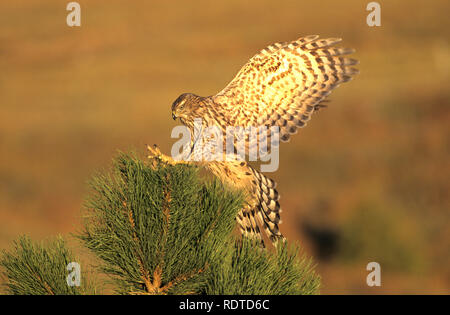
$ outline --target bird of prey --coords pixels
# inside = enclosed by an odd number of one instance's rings
[[[182,94],[172,104],[172,116],[190,129],[192,135],[195,131],[194,119],[201,119],[203,126],[216,126],[225,133],[228,126],[239,126],[244,128],[264,126],[269,127],[275,126],[279,128],[279,139],[284,142],[289,141],[291,135],[297,132],[298,128],[304,127],[306,123],[316,111],[325,106],[326,98],[334,88],[351,79],[359,71],[351,66],[358,64],[357,60],[346,57],[355,50],[334,46],[342,40],[338,38],[321,39],[314,35],[300,38],[290,42],[281,42],[270,45],[259,52],[248,61],[226,87],[215,95],[204,97],[189,93]],[[261,231],[263,229],[273,244],[285,239],[279,229],[281,208],[275,182],[244,161],[237,159],[203,161],[204,166],[225,183],[243,190],[246,194],[246,203],[236,219],[242,235],[259,240],[263,243]],[[253,145],[247,136],[246,149]],[[190,145],[195,146],[195,139]]]

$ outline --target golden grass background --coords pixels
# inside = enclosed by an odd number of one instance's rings
[[[66,25],[66,1],[14,0],[0,3],[0,248],[8,248],[12,240],[25,233],[38,240],[75,231],[80,225],[80,210],[87,191],[86,181],[97,169],[107,167],[118,150],[136,149],[143,151],[146,143],[158,143],[166,153],[175,141],[169,137],[174,124],[170,115],[170,104],[184,91],[208,96],[222,89],[251,56],[270,43],[291,40],[310,34],[344,38],[342,46],[355,48],[361,74],[332,93],[330,106],[313,117],[312,121],[289,144],[281,146],[279,170],[270,176],[279,182],[284,219],[281,229],[290,240],[299,240],[316,262],[322,278],[322,293],[450,293],[449,246],[450,113],[449,109],[450,27],[448,1],[382,1],[382,27],[366,26],[366,1],[198,1],[79,1],[82,9],[82,27],[73,29]],[[382,288],[370,288],[365,284],[368,261],[380,261],[382,269]]]

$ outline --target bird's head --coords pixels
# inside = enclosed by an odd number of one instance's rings
[[[191,93],[184,93],[179,96],[172,104],[172,117],[175,121],[178,117],[182,121],[184,121],[192,119],[200,105],[199,102],[201,97]]]

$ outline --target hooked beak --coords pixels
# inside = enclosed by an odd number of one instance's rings
[[[177,117],[173,112],[172,115],[173,120],[176,120],[177,118]]]

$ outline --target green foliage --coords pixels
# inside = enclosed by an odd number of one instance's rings
[[[115,291],[120,294],[317,294],[321,279],[313,271],[309,260],[297,257],[298,249],[281,243],[277,251],[262,248],[249,239],[237,240],[234,234],[236,214],[244,204],[243,194],[223,185],[217,180],[206,181],[201,178],[197,167],[183,164],[169,165],[157,160],[144,162],[133,155],[120,154],[116,159],[111,173],[99,173],[91,181],[92,192],[87,200],[83,229],[76,237],[102,261],[100,270],[112,278]],[[16,294],[71,294],[90,293],[86,289],[66,286],[66,264],[73,260],[61,240],[46,247],[35,247],[28,239],[21,239],[14,254],[6,254],[3,259],[10,292]]]
[[[10,252],[4,251],[0,261],[0,266],[4,268],[3,274],[7,277],[6,289],[7,293],[11,294],[30,295],[77,295],[89,293],[94,293],[94,291],[85,281],[81,281],[81,286],[68,286],[66,279],[69,273],[66,268],[70,262],[76,262],[76,260],[67,248],[63,239],[59,238],[47,244],[42,244],[34,243],[27,237],[22,237],[14,243],[14,250]]]
[[[203,293],[207,294],[244,295],[278,295],[307,294],[319,294],[320,278],[314,272],[311,266],[311,262],[303,257],[297,258],[298,248],[289,248],[287,244],[280,244],[277,251],[273,252],[256,247],[254,243],[245,239],[240,242],[235,242],[233,248],[229,249],[221,264],[214,265],[215,269],[211,273]]]
[[[114,277],[119,293],[166,293],[197,292],[199,286],[204,281],[208,264],[218,261],[225,245],[224,241],[234,228],[233,219],[242,205],[242,198],[239,193],[226,190],[215,181],[209,184],[202,184],[197,174],[197,168],[190,166],[157,166],[155,169],[133,157],[122,155],[115,162],[115,172],[112,176],[100,175],[96,176],[91,183],[95,192],[88,201],[87,206],[89,210],[84,232],[80,236],[86,246],[97,254],[105,263],[103,271]]]

